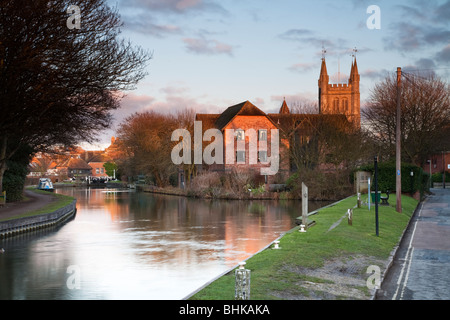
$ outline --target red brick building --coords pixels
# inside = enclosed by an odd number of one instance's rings
[[[446,151],[448,152],[443,152],[431,155],[428,160],[431,160],[431,174],[438,173],[442,173],[445,169],[445,171],[450,173],[450,151]],[[423,168],[424,172],[430,173],[430,163],[427,161]]]
[[[223,159],[222,163],[209,166],[209,170],[226,172],[236,168],[252,170],[256,172],[261,172],[261,169],[275,167],[276,174],[266,175],[261,173],[266,183],[271,183],[281,176],[281,180],[286,179],[289,172],[289,157],[286,155],[289,147],[288,140],[283,138],[277,140],[278,146],[278,150],[271,150],[274,144],[273,137],[274,131],[280,129],[270,116],[248,101],[239,104],[229,107],[221,114],[196,114],[196,121],[201,121],[203,132],[212,128],[219,129],[223,137]],[[232,152],[232,158],[228,157]],[[232,141],[232,143],[227,143],[227,141]]]
[[[350,77],[347,84],[330,84],[325,60],[323,57],[318,85],[319,90],[318,100],[319,114],[292,114],[284,100],[277,114],[267,114],[248,101],[230,107],[220,114],[196,114],[196,121],[201,121],[203,132],[211,128],[219,129],[223,135],[224,145],[223,155],[224,159],[223,164],[215,164],[208,167],[202,165],[202,169],[228,172],[234,168],[245,168],[251,170],[259,170],[268,166],[267,160],[276,161],[273,157],[276,152],[272,153],[273,130],[278,130],[279,138],[279,167],[276,175],[263,176],[266,183],[276,183],[285,180],[289,175],[291,168],[289,149],[292,142],[299,143],[309,141],[312,131],[332,125],[337,128],[360,128],[360,100],[359,87],[360,77],[355,57],[352,63]],[[233,149],[234,159],[232,163],[226,161],[228,134],[229,129],[234,130],[232,139],[234,143],[228,147]],[[251,161],[252,154],[250,146],[255,139],[257,144],[258,158],[256,163]],[[239,141],[244,142],[246,148],[237,148]],[[254,136],[256,132],[256,140]]]

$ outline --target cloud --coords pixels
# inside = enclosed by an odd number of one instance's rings
[[[189,52],[202,55],[216,55],[223,54],[233,56],[233,48],[231,45],[212,39],[208,39],[203,35],[198,36],[200,37],[194,38],[184,38],[183,41],[185,43],[186,49]]]
[[[159,24],[155,23],[153,18],[145,14],[141,14],[139,15],[129,16],[123,15],[124,25],[127,29],[140,33],[159,38],[162,38],[171,35],[175,35],[183,33],[180,27],[172,24]]]
[[[193,97],[190,92],[190,89],[181,83],[173,83],[159,89],[158,97],[145,94],[128,93],[121,101],[121,107],[113,112],[114,121],[115,127],[122,122],[128,117],[135,113],[143,112],[152,110],[161,113],[172,114],[187,109],[192,109],[199,113],[214,113],[215,111],[219,111],[219,105],[217,101],[213,102],[209,102],[207,96],[197,97]]]
[[[129,8],[138,8],[143,9],[152,13],[159,12],[164,13],[183,14],[195,12],[197,13],[202,12],[212,12],[224,14],[228,12],[223,7],[215,1],[195,0],[125,0],[121,2],[121,6]]]
[[[402,68],[402,71],[406,73],[412,73],[426,78],[432,76],[436,75],[434,70],[436,66],[433,60],[426,58],[421,58],[414,63],[414,65],[408,65]]]
[[[331,39],[317,35],[314,31],[307,29],[291,29],[277,36],[281,39],[294,42],[299,43],[302,48],[308,47],[324,48],[328,54],[344,54],[351,50],[346,39],[340,38],[335,38]]]
[[[449,63],[450,61],[450,44],[449,44],[446,46],[440,51],[435,55],[435,59],[439,62],[445,63]]]
[[[395,50],[404,53],[426,49],[430,46],[448,44],[448,39],[450,39],[450,32],[448,26],[450,15],[450,0],[438,6],[436,2],[430,1],[423,3],[416,2],[415,5],[402,5],[396,6],[401,12],[397,15],[401,17],[400,22],[396,22],[389,25],[389,35],[383,39],[385,50]]]
[[[372,69],[368,69],[361,72],[360,73],[361,78],[370,78],[368,79],[376,80],[384,78],[389,74],[389,71],[385,69],[378,70]]]
[[[306,37],[304,36],[310,36],[314,33],[310,30],[306,29],[291,29],[279,35],[280,38],[283,39],[287,40],[300,41]]]
[[[204,14],[211,14],[228,15],[228,11],[215,1],[194,0],[121,0],[120,5],[121,16],[126,28],[136,32],[160,38],[176,34],[183,34],[183,30],[187,27],[179,27],[185,24],[189,24],[189,19],[193,15]],[[164,21],[162,24],[160,21]]]
[[[298,63],[293,65],[288,68],[288,70],[295,72],[302,73],[315,69],[317,69],[318,65],[317,61],[312,63]]]

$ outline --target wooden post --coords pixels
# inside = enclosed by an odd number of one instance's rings
[[[352,223],[353,215],[353,211],[352,209],[348,209],[348,225],[350,225],[351,227]]]
[[[308,227],[308,223],[307,219],[308,215],[308,188],[302,181],[302,223],[305,227],[306,230]]]

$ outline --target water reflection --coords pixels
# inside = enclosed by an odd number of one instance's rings
[[[212,201],[143,193],[127,192],[108,193],[100,189],[85,189],[69,188],[56,191],[77,197],[77,214],[75,219],[57,230],[25,235],[0,241],[0,247],[5,248],[5,253],[0,256],[0,299],[181,299],[212,278],[258,251],[280,235],[294,226],[294,218],[300,215],[300,203],[295,201]],[[70,289],[74,281],[79,281],[80,289]],[[69,266],[77,266],[78,272],[68,272]]]

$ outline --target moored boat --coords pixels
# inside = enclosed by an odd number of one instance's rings
[[[50,191],[54,191],[54,188],[52,182],[49,178],[40,178],[39,183],[37,189],[41,190]]]

